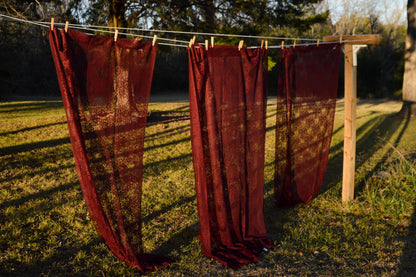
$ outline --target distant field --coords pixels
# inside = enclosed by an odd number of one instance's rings
[[[401,119],[395,115],[401,107],[400,102],[373,101],[359,101],[357,115],[357,162],[355,199],[346,205],[341,202],[341,190],[343,143],[343,101],[338,102],[331,150],[326,177],[320,195],[309,204],[285,208],[275,207],[273,203],[273,172],[276,102],[273,98],[268,101],[267,121],[265,181],[265,205],[266,225],[269,235],[275,243],[276,249],[262,255],[259,263],[247,266],[235,271],[226,268],[214,260],[204,257],[197,237],[198,225],[190,137],[188,102],[150,103],[145,145],[143,197],[144,239],[146,252],[168,255],[178,262],[149,276],[268,276],[291,275],[373,276],[410,275],[416,271],[416,215],[414,209],[416,202],[416,119]],[[62,101],[0,102],[0,276],[127,276],[140,275],[139,271],[117,260],[98,238],[89,218],[76,174]],[[391,177],[385,179],[373,177],[382,170]]]

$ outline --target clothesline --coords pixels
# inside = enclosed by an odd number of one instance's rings
[[[98,31],[103,33],[112,34],[116,34],[116,32],[121,35],[126,35],[138,38],[148,38],[152,40],[153,36],[120,32],[117,30],[123,30],[140,32],[161,33],[196,35],[220,37],[231,37],[246,38],[261,39],[280,40],[283,42],[289,40],[293,41],[293,45],[300,46],[307,46],[317,44],[334,44],[334,42],[320,42],[319,39],[301,38],[280,37],[268,36],[242,35],[218,33],[211,33],[187,31],[160,30],[154,29],[131,28],[121,27],[102,26],[96,25],[70,24],[68,22],[68,28],[80,30],[92,31],[94,32]],[[189,41],[157,37],[157,40],[167,42],[159,42],[158,44],[167,46],[188,48]],[[43,22],[26,20],[2,14],[0,14],[0,18],[5,18],[11,21],[15,21],[49,28],[51,26],[51,22]],[[290,47],[291,44],[284,45],[284,42],[280,45],[269,45],[268,48],[275,49],[279,49],[283,47]],[[340,43],[353,42],[365,43],[369,39],[361,40],[341,40]],[[297,41],[312,41],[315,43],[303,43],[297,44]],[[57,26],[66,26],[66,23],[53,23]],[[90,35],[96,35],[92,33],[86,33]],[[256,48],[259,46],[252,46],[251,48]],[[205,45],[205,43],[198,43],[201,45]],[[104,30],[109,29],[111,30]]]
[[[116,47],[111,37],[95,40],[92,48],[82,32],[67,32],[72,43],[60,43],[61,37],[56,27],[49,35],[51,50],[63,99],[79,182],[90,216],[99,235],[116,257],[145,273],[167,266],[172,262],[171,258],[146,254],[143,247],[144,235],[142,227],[141,204],[142,194],[144,141],[149,99],[157,49],[148,45],[140,45],[143,54],[137,55],[137,51],[114,51],[114,58],[107,54]],[[189,102],[192,152],[195,183],[196,206],[198,211],[199,235],[203,254],[233,269],[259,261],[261,253],[275,247],[268,235],[264,218],[264,182],[266,121],[267,73],[263,66],[268,58],[264,48],[246,55],[235,55],[225,48],[217,47],[213,49],[221,59],[205,59],[207,53],[199,43],[189,49]],[[310,202],[319,192],[326,172],[335,112],[339,69],[342,44],[337,42],[320,47],[281,49],[276,107],[277,113],[275,127],[275,203],[283,206]],[[125,40],[125,47],[137,46],[134,40]],[[125,69],[128,69],[130,78],[126,78]],[[113,189],[115,183],[123,189]],[[116,139],[107,139],[109,135]]]
[[[251,38],[261,39],[282,40],[292,40],[313,41],[317,41],[317,39],[301,38],[278,37],[270,36],[264,36],[246,35],[234,34],[212,33],[199,32],[189,31],[182,31],[166,30],[148,29],[134,28],[120,27],[98,26],[87,26],[99,29],[103,28],[112,29],[124,30],[137,31],[147,32],[160,33],[164,33],[185,34],[192,35],[215,36],[228,37]],[[79,27],[83,27],[86,25],[78,24],[69,24],[69,26]],[[61,23],[59,24],[66,25]]]

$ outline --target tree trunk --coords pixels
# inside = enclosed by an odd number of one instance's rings
[[[408,0],[407,9],[408,27],[406,40],[405,61],[405,70],[403,80],[403,104],[402,109],[399,114],[402,116],[416,116],[416,48],[416,4],[415,0]]]
[[[125,18],[126,6],[125,0],[111,0],[109,15],[109,17],[108,26],[115,27],[127,27],[127,22]]]
[[[202,26],[201,26],[205,32],[212,32],[215,28],[216,22],[215,10],[216,10],[215,6],[215,2],[214,0],[211,0],[207,1],[201,1],[202,5],[201,6],[203,22]]]

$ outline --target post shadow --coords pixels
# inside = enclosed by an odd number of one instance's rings
[[[402,123],[402,119],[398,118],[394,112],[389,114],[383,115],[369,120],[360,126],[357,130],[357,136],[358,138],[356,144],[356,169],[365,164],[380,147],[384,143],[380,141],[380,136],[384,138],[386,141],[390,140],[396,131],[398,126]],[[343,146],[343,140],[331,147],[330,152],[338,152],[329,158],[326,172],[323,184],[319,194],[323,194],[333,185],[341,180],[342,180],[343,151],[341,151]],[[355,193],[359,193],[362,189],[364,181],[367,178],[371,175],[375,174],[375,170],[378,170],[386,156],[385,155],[379,163],[378,167],[367,173],[366,175],[355,189]],[[404,131],[402,129],[400,139]]]
[[[389,141],[389,140],[396,130],[395,126],[399,126],[405,120],[404,125],[400,131],[398,136],[392,145],[398,145],[403,137],[404,133],[408,127],[410,121],[409,117],[405,119],[398,117],[396,114],[391,114],[387,120],[385,126],[381,126],[382,130],[386,130],[383,128],[391,128],[384,132],[390,134],[390,137],[386,138],[385,141]],[[367,172],[367,173],[361,180],[356,187],[357,193],[362,192],[365,186],[365,180],[366,180],[380,171],[383,165],[385,160],[394,152],[393,148],[389,148],[383,156],[373,168],[372,170]],[[378,134],[375,134],[375,139],[377,139]],[[381,136],[384,134],[380,134]],[[389,132],[392,131],[392,133]]]

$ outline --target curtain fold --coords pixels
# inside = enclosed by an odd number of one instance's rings
[[[289,205],[309,202],[318,194],[322,184],[326,169],[332,134],[335,111],[341,50],[341,44],[326,44],[318,46],[314,45],[285,48],[281,50],[277,104],[275,180],[275,197],[277,205]]]
[[[203,46],[197,44],[188,49],[189,59],[189,82],[192,147],[200,231],[199,235],[204,255],[215,258],[228,267],[235,268],[258,261],[257,257],[264,248],[272,248],[273,244],[266,234],[263,210],[264,192],[265,113],[267,94],[266,80],[267,74],[267,50],[242,48],[240,52],[236,47],[218,45],[206,51]]]
[[[65,109],[75,163],[83,194],[90,216],[99,235],[116,257],[130,265],[136,267],[146,273],[158,268],[166,266],[172,261],[168,258],[143,253],[141,209],[143,150],[148,103],[156,54],[156,47],[152,47],[151,43],[120,38],[115,43],[112,37],[87,35],[73,30],[66,31],[55,29],[49,32],[49,40]]]

